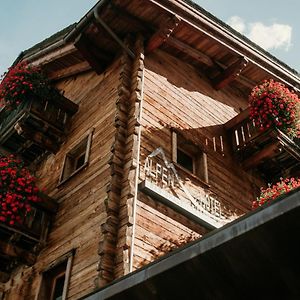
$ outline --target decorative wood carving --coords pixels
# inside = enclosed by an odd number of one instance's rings
[[[159,47],[169,38],[172,33],[177,27],[179,24],[181,20],[179,16],[175,15],[174,16],[166,21],[157,32],[152,35],[149,40],[145,49],[145,53],[149,53],[153,51]]]
[[[214,88],[218,90],[223,88],[238,77],[247,65],[248,64],[248,60],[244,57],[243,57],[239,59],[234,63],[227,68],[219,75],[215,78],[213,80],[213,84]]]

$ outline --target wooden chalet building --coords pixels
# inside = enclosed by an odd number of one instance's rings
[[[164,254],[192,240],[196,240],[182,252],[175,250],[176,261],[193,257],[191,252],[218,246],[223,233],[227,238],[234,232],[242,235],[240,243],[232,244],[232,256],[237,257],[243,246],[254,247],[246,238],[255,239],[255,230],[245,234],[252,228],[245,217],[239,218],[251,210],[251,202],[258,196],[260,187],[284,177],[300,175],[300,147],[279,131],[258,132],[249,118],[248,96],[252,88],[263,80],[272,78],[299,92],[300,78],[296,72],[189,0],[100,0],[81,20],[21,54],[16,60],[40,66],[63,95],[60,99],[38,102],[33,98],[15,111],[0,110],[0,152],[5,153],[16,153],[28,163],[39,179],[39,186],[45,189],[45,200],[36,207],[36,213],[31,222],[20,227],[10,227],[0,223],[0,300],[80,299],[91,295],[89,299],[183,299],[179,291],[162,298],[158,297],[179,283],[206,281],[207,290],[201,294],[203,299],[225,299],[219,294],[212,294],[213,286],[201,272],[209,270],[208,261],[202,260],[206,268],[193,264],[177,270],[180,281],[161,282],[153,280],[118,298],[92,294],[117,279],[119,284],[115,291],[121,292],[122,278],[131,281],[130,273],[137,270],[134,275],[139,283],[151,276],[151,270],[167,272],[164,259],[151,263]],[[268,211],[261,210],[251,215],[257,226],[273,218],[271,205]],[[246,267],[255,270],[236,262],[235,274],[247,273]],[[299,191],[289,197],[296,203],[299,217]],[[230,257],[230,243],[225,256],[229,262],[236,261]],[[216,286],[222,286],[220,278],[211,276]],[[288,219],[291,228],[297,228],[292,217]],[[224,278],[231,275],[219,266]],[[294,203],[283,211],[293,211]],[[195,293],[185,299],[197,299]],[[218,241],[209,243],[210,239],[219,237]],[[259,235],[259,241],[266,240],[264,235]],[[275,242],[267,247],[279,247]],[[253,257],[245,255],[245,259],[251,261]],[[293,276],[286,268],[286,276]],[[193,291],[187,283],[184,287]],[[241,287],[237,295],[243,295]],[[114,284],[107,287],[114,290]]]

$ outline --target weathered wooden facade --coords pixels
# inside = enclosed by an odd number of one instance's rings
[[[54,107],[66,107],[69,114],[67,130],[58,130],[55,123],[46,126],[50,121],[46,118],[37,118],[43,125],[19,132],[15,122],[4,111],[0,112],[1,152],[17,152],[29,162],[39,178],[39,184],[58,205],[46,239],[33,261],[19,259],[17,264],[0,268],[0,298],[7,300],[30,299],[78,299],[111,282],[145,265],[180,245],[197,238],[247,213],[261,186],[284,176],[299,175],[300,157],[300,146],[279,132],[256,133],[247,116],[248,94],[253,87],[267,77],[281,81],[298,92],[300,80],[296,72],[261,49],[191,2],[180,0],[100,0],[80,21],[21,54],[18,60],[41,66],[56,87],[62,91],[64,96]],[[3,243],[1,235],[0,258],[7,259],[9,248],[15,257],[23,253],[31,254],[31,249],[21,249],[14,239],[7,238]],[[45,108],[41,115],[49,116]],[[53,135],[58,138],[48,140]]]

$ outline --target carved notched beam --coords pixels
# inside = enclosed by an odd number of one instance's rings
[[[241,57],[234,63],[225,69],[223,72],[213,79],[213,84],[214,88],[218,90],[223,88],[231,82],[235,80],[241,73],[244,70],[248,63],[248,59],[244,57]]]
[[[160,27],[158,31],[153,34],[148,41],[148,42],[145,48],[145,53],[149,53],[160,47],[170,36],[180,23],[181,19],[179,16],[175,15],[174,16],[170,18]]]

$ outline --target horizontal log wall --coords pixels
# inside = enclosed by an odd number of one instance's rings
[[[31,268],[20,269],[6,285],[6,289],[10,289],[7,300],[28,299],[33,299],[37,291],[41,272],[51,263],[69,251],[75,249],[75,253],[68,291],[68,299],[77,299],[95,289],[99,273],[100,257],[98,253],[99,245],[103,243],[104,236],[101,231],[101,224],[105,224],[107,220],[107,209],[105,203],[107,196],[107,190],[111,180],[111,167],[109,163],[112,157],[111,148],[115,140],[116,129],[115,125],[116,102],[118,95],[119,76],[121,65],[119,59],[106,72],[99,76],[95,72],[90,72],[59,82],[57,86],[65,92],[65,96],[79,104],[79,111],[74,117],[70,131],[65,142],[57,154],[49,156],[44,162],[38,172],[41,187],[45,188],[45,192],[58,201],[60,206],[48,238],[48,244],[39,256],[36,264]],[[91,128],[94,128],[89,164],[86,168],[82,170],[72,178],[61,185],[57,186],[66,153],[74,147]]]
[[[158,147],[162,147],[166,154],[169,161],[171,161],[172,144],[171,135],[172,129],[183,135],[187,140],[191,141],[207,154],[209,187],[202,181],[185,171],[178,169],[179,174],[189,191],[194,195],[203,192],[204,187],[217,195],[219,200],[233,213],[240,215],[248,211],[256,194],[259,179],[243,171],[233,158],[223,125],[237,114],[240,109],[247,107],[247,101],[238,91],[229,86],[219,91],[214,90],[211,84],[201,72],[162,51],[158,50],[145,58],[145,84],[142,126],[143,126],[141,149],[141,165],[145,164],[145,157]],[[174,244],[184,244],[191,236],[198,237],[205,233],[205,229],[168,208],[143,193],[139,192],[138,199],[136,235],[134,253],[134,267],[138,268],[173,248]]]
[[[132,232],[132,212],[134,188],[135,163],[137,159],[137,150],[138,112],[142,93],[141,88],[143,61],[142,49],[137,46],[137,58],[132,64],[124,54],[108,71],[99,76],[91,72],[59,82],[57,86],[65,91],[65,96],[80,104],[79,112],[75,115],[71,129],[67,139],[57,154],[48,157],[39,170],[40,182],[48,194],[60,202],[60,207],[49,236],[48,245],[41,253],[36,264],[31,268],[20,269],[6,285],[9,295],[6,299],[34,299],[39,283],[40,273],[51,263],[72,249],[76,249],[69,285],[68,299],[77,299],[111,280],[128,272],[129,266],[130,251],[134,251],[133,269],[137,269],[178,246],[207,233],[206,229],[139,191],[136,214],[136,230]],[[210,190],[219,196],[223,204],[240,214],[249,210],[251,201],[254,197],[258,179],[244,172],[233,159],[224,129],[222,125],[236,115],[240,108],[247,107],[247,100],[229,86],[219,91],[214,90],[202,72],[159,50],[158,50],[145,58],[145,84],[142,125],[141,166],[147,157],[157,147],[163,147],[169,161],[171,160],[171,129],[181,134],[207,153]],[[75,146],[92,127],[94,128],[89,166],[62,185],[57,186],[65,154]],[[178,171],[193,195],[207,186],[202,181],[182,170]],[[134,249],[130,249],[132,234],[135,234]]]

